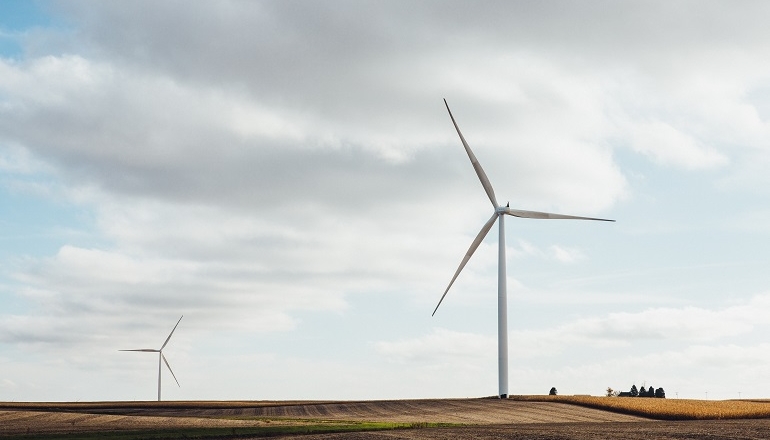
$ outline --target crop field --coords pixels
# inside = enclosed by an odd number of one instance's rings
[[[667,439],[765,439],[770,438],[770,401],[703,401],[678,399],[618,398],[579,396],[517,396],[510,399],[427,399],[423,400],[280,402],[265,401],[227,402],[97,402],[75,403],[0,403],[0,438],[24,439],[39,438],[63,438],[89,440],[100,438],[123,439],[154,438],[248,438],[271,437],[312,439],[322,437],[328,439],[392,438],[413,439],[485,438],[540,439],[656,438]]]
[[[519,401],[558,402],[579,405],[585,407],[599,409],[661,420],[703,420],[726,419],[749,419],[770,418],[770,401],[734,400],[702,400],[676,399],[600,397],[590,396],[517,396],[512,398]]]

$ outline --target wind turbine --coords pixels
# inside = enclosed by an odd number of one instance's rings
[[[444,98],[446,108],[474,169],[494,209],[492,216],[483,226],[471,245],[433,312],[433,316],[456,279],[496,221],[499,221],[498,268],[498,362],[499,384],[499,398],[508,398],[508,373],[507,308],[506,265],[505,250],[504,215],[510,215],[515,217],[539,219],[576,219],[581,220],[614,221],[606,219],[595,218],[511,209],[508,205],[502,206],[498,204],[492,186],[483,169],[462,134]]]
[[[160,349],[138,349],[118,350],[121,351],[146,352],[159,353],[158,380],[158,401],[161,401],[161,361],[165,364],[171,373],[176,382],[178,386],[180,386],[178,381],[175,376],[168,362],[162,352],[162,351],[168,343],[170,339],[178,325],[181,321],[184,315],[182,315],[163,344]]]

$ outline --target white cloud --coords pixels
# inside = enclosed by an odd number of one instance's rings
[[[635,341],[650,340],[657,341],[698,342],[715,341],[748,333],[765,324],[764,315],[770,311],[770,295],[757,295],[747,303],[714,310],[691,306],[681,308],[665,307],[650,308],[639,312],[615,312],[603,317],[583,318],[549,329],[514,332],[510,338],[525,347],[523,351],[532,356],[555,354],[567,347],[574,344],[592,345],[597,347],[608,346],[631,346]]]
[[[584,259],[585,255],[578,249],[565,248],[561,246],[555,245],[550,246],[550,251],[554,258],[559,261],[565,263],[572,263]]]
[[[540,259],[553,260],[563,263],[574,263],[583,260],[587,258],[584,252],[580,249],[561,245],[553,244],[542,249],[527,240],[519,239],[517,241],[518,247],[509,246],[510,252],[514,258],[521,259],[536,257]]]
[[[10,389],[18,387],[17,386],[17,385],[14,381],[7,379],[3,379],[0,383],[0,388]]]
[[[690,135],[682,132],[668,124],[660,121],[651,121],[653,122],[635,124],[628,132],[633,149],[650,157],[657,162],[663,165],[670,165],[679,166],[689,169],[705,169],[723,166],[729,163],[728,158],[714,149],[702,145]]]
[[[736,390],[744,389],[744,396],[762,396],[769,388],[757,389],[754,372],[759,375],[768,359],[767,343],[731,342],[735,336],[764,333],[765,320],[770,304],[770,295],[757,295],[748,302],[713,310],[695,307],[669,308],[654,308],[635,313],[614,313],[594,318],[576,319],[555,327],[511,331],[509,339],[510,349],[510,383],[515,392],[541,394],[554,384],[562,394],[587,394],[600,395],[608,385],[625,391],[632,384],[662,386],[673,398],[676,391],[682,394],[678,397],[702,398],[704,390],[711,389],[710,398],[736,398]],[[380,341],[375,345],[380,356],[398,364],[408,365],[410,369],[431,369],[442,378],[450,377],[444,367],[483,373],[484,379],[493,380],[496,361],[496,335],[487,335],[436,328],[430,333],[414,338],[395,341]],[[714,374],[719,375],[724,383],[709,383]],[[464,380],[459,380],[451,386],[465,387]]]
[[[532,358],[554,356],[569,348],[577,346],[586,348],[631,347],[636,343],[645,341],[668,342],[695,344],[718,341],[752,332],[765,325],[765,316],[770,310],[770,294],[756,296],[746,303],[713,310],[691,306],[678,308],[670,307],[649,308],[640,312],[613,312],[604,316],[576,319],[553,327],[510,331],[510,345],[516,347],[517,357]],[[404,362],[427,362],[430,358],[441,364],[448,356],[468,359],[478,357],[489,350],[496,351],[496,337],[465,333],[444,329],[435,329],[432,334],[409,340],[377,343],[381,353]]]
[[[736,345],[732,344],[715,344],[711,345],[695,345],[676,350],[659,350],[647,353],[628,350],[624,353],[607,350],[592,359],[574,359],[564,363],[530,366],[524,360],[520,365],[512,364],[510,382],[523,393],[544,394],[547,390],[546,386],[555,385],[560,394],[581,394],[602,395],[608,386],[619,391],[629,390],[631,385],[663,387],[668,398],[681,398],[704,399],[708,391],[708,399],[736,399],[741,391],[741,398],[762,398],[770,390],[759,377],[763,376],[763,370],[770,358],[767,354],[769,344]]]
[[[490,353],[495,353],[497,344],[495,338],[471,333],[458,332],[436,327],[430,334],[414,339],[391,342],[377,342],[376,347],[379,354],[396,363],[405,363],[458,364],[476,363],[478,359],[491,358]]]

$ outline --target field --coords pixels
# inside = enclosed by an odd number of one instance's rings
[[[355,440],[365,438],[439,439],[459,438],[556,439],[641,438],[684,439],[770,439],[770,402],[730,401],[706,401],[670,399],[614,398],[579,396],[517,396],[511,399],[443,399],[342,402],[98,402],[76,403],[0,403],[0,438],[56,438],[85,439],[108,438],[117,439],[158,438],[253,438],[269,436],[310,439],[318,438]]]
[[[669,399],[643,398],[613,398],[589,396],[518,396],[513,398],[522,401],[546,401],[568,403],[588,407],[661,420],[702,420],[725,419],[749,419],[770,418],[770,401],[732,400],[723,401],[713,400]]]

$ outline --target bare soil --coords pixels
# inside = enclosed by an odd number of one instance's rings
[[[237,427],[315,423],[323,421],[368,421],[414,423],[451,423],[465,426],[444,428],[424,428],[357,433],[324,434],[322,438],[331,440],[382,439],[578,439],[604,439],[615,438],[632,439],[770,439],[770,419],[664,422],[555,402],[533,402],[491,399],[428,399],[414,400],[338,402],[113,402],[66,404],[22,404],[0,403],[0,437],[24,434],[39,434],[119,431],[167,428]],[[322,435],[304,435],[290,438],[317,439]]]
[[[218,407],[214,408],[148,409],[134,410],[131,414],[142,414],[180,417],[220,417],[290,419],[304,419],[342,421],[371,421],[403,423],[505,424],[518,423],[613,422],[626,422],[648,420],[643,418],[561,403],[545,402],[527,402],[493,399],[429,399],[425,400],[405,400],[309,403],[287,405],[280,402],[270,403],[262,402],[259,406],[226,408]]]
[[[209,418],[179,417],[136,416],[59,412],[27,411],[0,411],[0,436],[27,434],[51,434],[62,433],[126,431],[166,428],[193,428],[259,426],[265,425],[266,421],[250,420],[233,420]]]
[[[392,440],[396,439],[411,440],[474,440],[478,439],[493,440],[589,440],[608,439],[643,440],[765,440],[770,438],[770,420],[760,419],[758,420],[725,420],[666,422],[654,421],[641,422],[575,423],[561,423],[475,426],[451,428],[438,428],[331,434],[281,437],[286,440]]]

